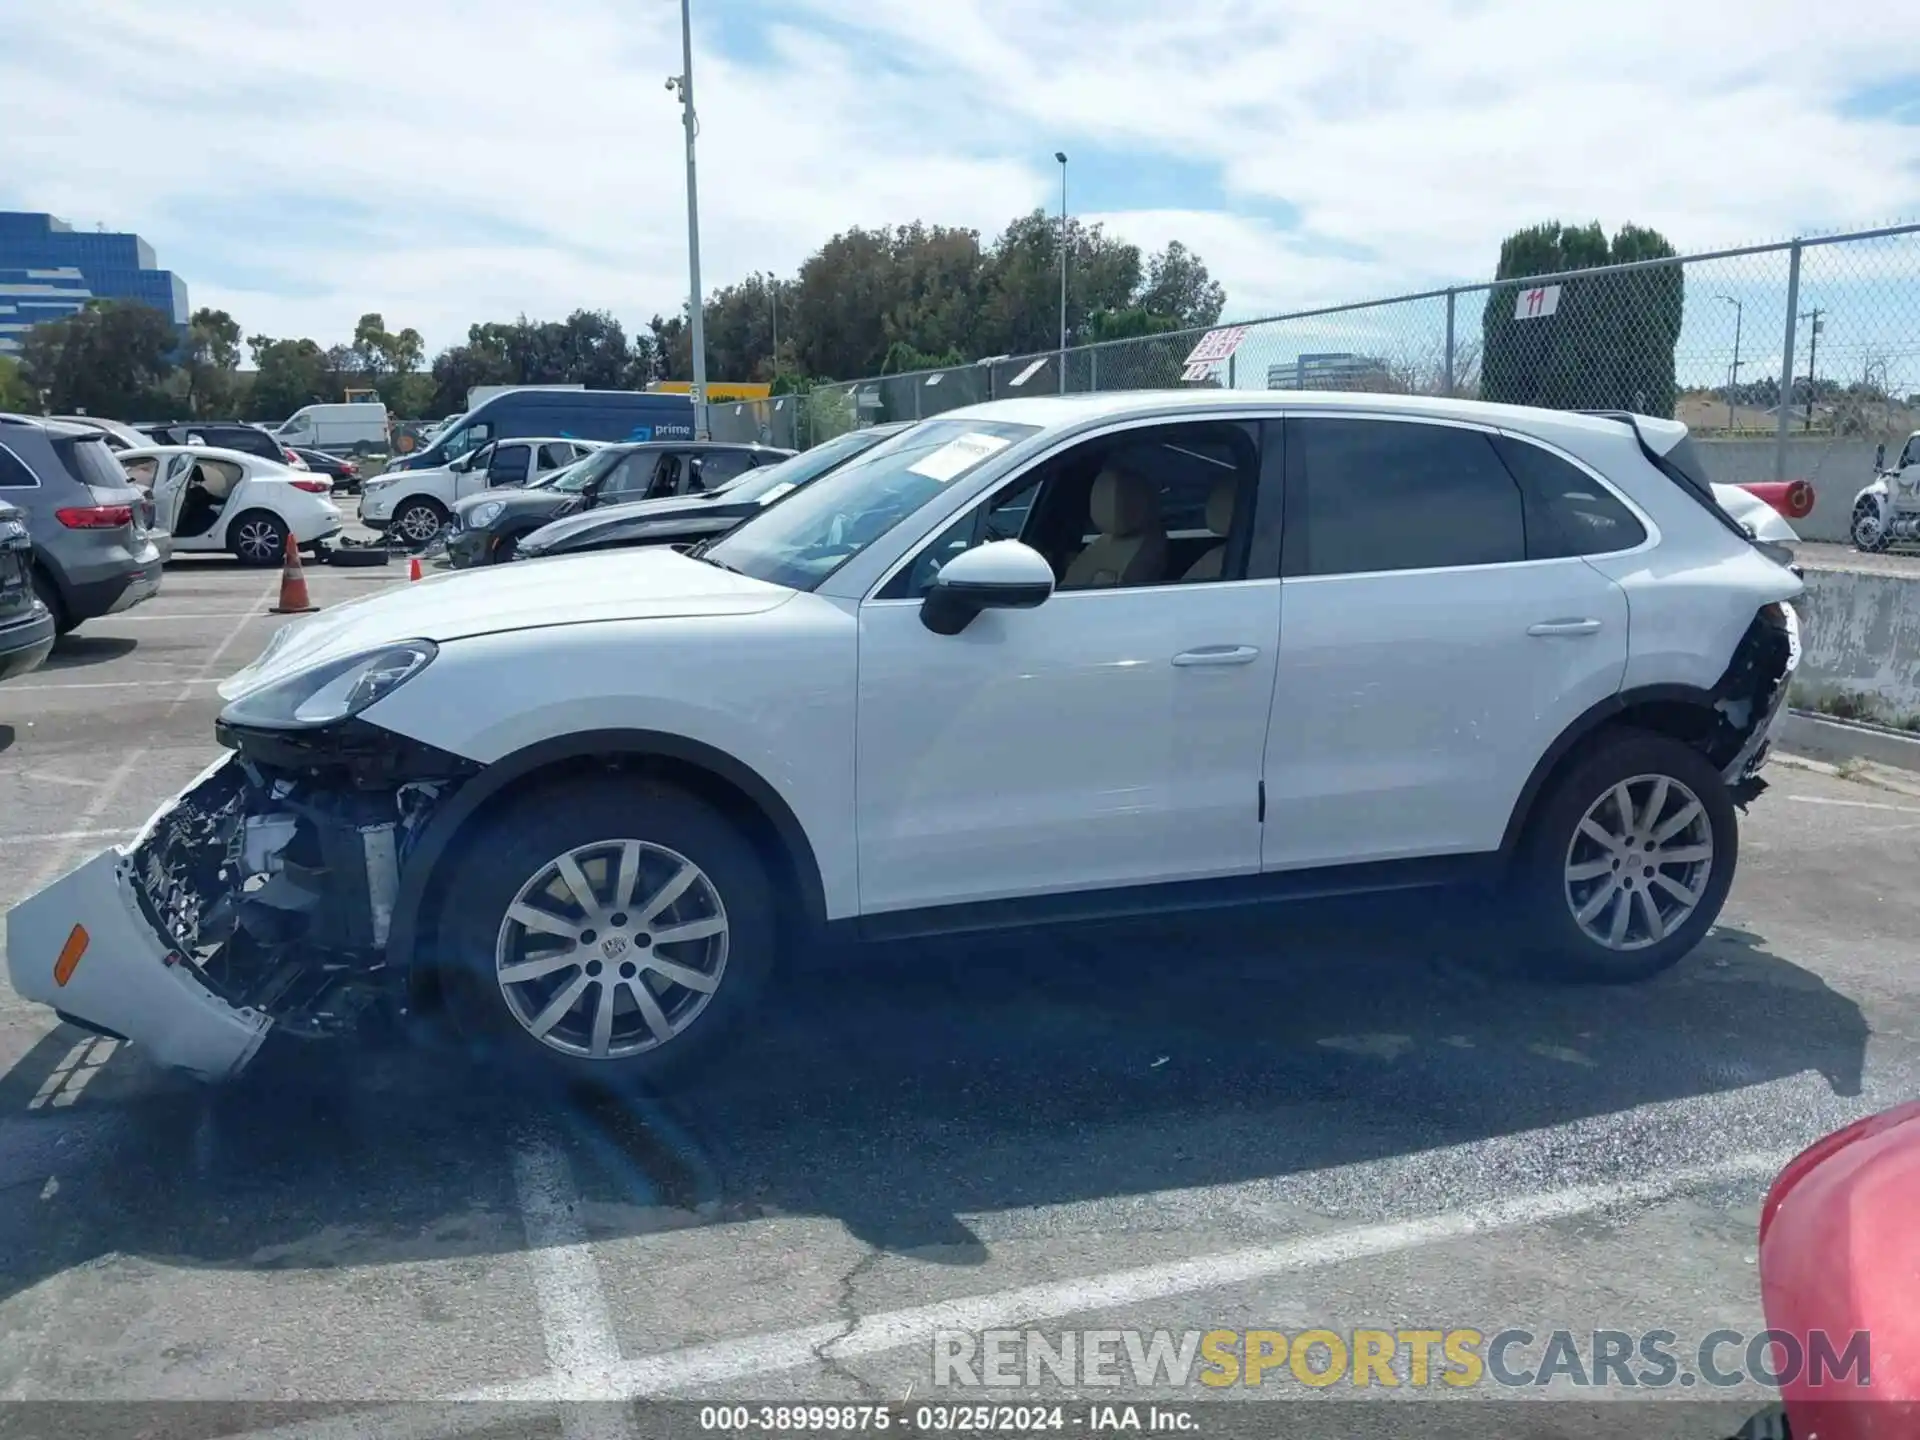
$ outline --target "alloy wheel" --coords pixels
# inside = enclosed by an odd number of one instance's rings
[[[413,505],[404,509],[397,518],[396,524],[404,538],[415,545],[425,544],[433,539],[443,526],[440,518],[430,507],[423,505]]]
[[[1868,502],[1856,507],[1852,524],[1852,537],[1856,548],[1862,551],[1872,552],[1883,548],[1885,542],[1882,522],[1877,508]]]
[[[578,846],[547,862],[518,890],[499,927],[495,955],[497,984],[511,1016],[538,1042],[564,1054],[598,1060],[622,1059],[664,1046],[687,1028],[709,1004],[722,981],[728,957],[729,924],[719,892],[703,870],[685,855],[651,842],[620,838]]]
[[[245,559],[259,563],[265,563],[279,557],[283,544],[278,527],[270,520],[259,519],[245,522],[240,528],[235,541],[236,548]]]
[[[1683,782],[1665,775],[1641,775],[1618,782],[1593,802],[1575,829],[1564,863],[1564,895],[1577,925],[1588,938],[1611,951],[1633,951],[1655,945],[1686,923],[1705,896],[1715,860],[1711,821],[1698,796]]]

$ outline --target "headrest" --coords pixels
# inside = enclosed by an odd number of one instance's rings
[[[1238,494],[1238,477],[1228,477],[1215,482],[1210,492],[1205,511],[1206,524],[1213,534],[1223,538],[1229,535],[1232,527]]]
[[[1134,536],[1158,522],[1158,493],[1152,485],[1130,472],[1109,468],[1099,474],[1092,487],[1089,506],[1091,522],[1103,534],[1119,537]]]

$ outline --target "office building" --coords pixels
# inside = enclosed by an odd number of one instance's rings
[[[95,298],[137,301],[159,309],[184,331],[189,315],[186,285],[176,274],[159,268],[152,246],[135,234],[76,230],[48,213],[0,212],[0,354],[18,354],[25,332],[35,324],[65,317]]]

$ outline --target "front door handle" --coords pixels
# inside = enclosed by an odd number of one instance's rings
[[[1541,622],[1529,626],[1527,632],[1531,636],[1569,636],[1593,634],[1602,629],[1602,621],[1594,618],[1582,618]]]
[[[1176,667],[1242,665],[1250,663],[1257,657],[1259,652],[1257,647],[1243,645],[1220,645],[1202,647],[1176,654],[1171,661]]]

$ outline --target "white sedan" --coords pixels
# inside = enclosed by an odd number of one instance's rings
[[[171,553],[229,552],[248,565],[267,566],[282,562],[289,535],[304,550],[338,534],[345,524],[341,510],[329,500],[330,480],[242,452],[206,446],[150,446],[120,451],[117,456],[133,484],[150,492],[156,508],[155,529],[170,533]]]

